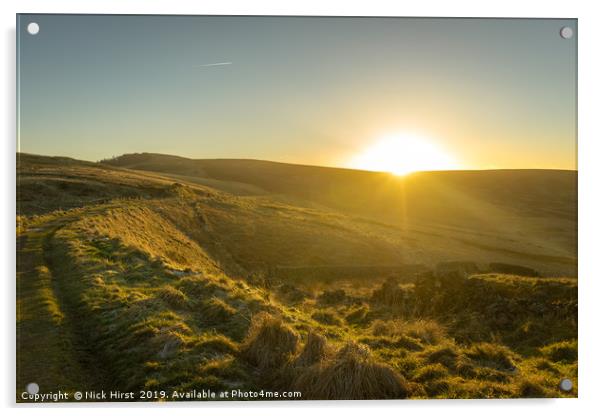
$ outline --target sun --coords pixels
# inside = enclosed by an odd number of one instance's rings
[[[352,158],[349,163],[350,167],[357,169],[374,171],[389,172],[396,175],[403,175],[417,171],[442,170],[452,170],[458,168],[456,160],[434,142],[420,136],[409,134],[397,134],[382,138]]]

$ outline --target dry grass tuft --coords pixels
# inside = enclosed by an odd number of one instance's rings
[[[331,305],[344,303],[347,299],[347,293],[342,289],[337,289],[335,290],[326,290],[318,296],[317,301],[320,304],[327,305]]]
[[[326,325],[343,326],[344,324],[343,322],[336,313],[336,312],[330,309],[326,309],[322,310],[318,310],[310,316],[316,321]]]
[[[195,343],[193,347],[197,350],[201,352],[216,352],[226,354],[235,354],[238,350],[238,346],[229,338],[222,334],[218,334],[209,338],[202,339]]]
[[[425,351],[424,355],[427,362],[433,364],[438,363],[443,365],[448,368],[455,368],[459,360],[460,355],[455,349],[452,345],[436,345]]]
[[[254,317],[247,336],[240,347],[241,356],[251,364],[256,366],[262,370],[280,368],[285,365],[296,351],[299,338],[298,334],[289,327],[283,323],[281,319],[266,313],[260,313]]]
[[[542,377],[534,376],[530,376],[525,379],[521,380],[517,387],[517,393],[519,397],[526,398],[544,398],[555,397],[544,387],[545,383],[545,379]]]
[[[516,369],[516,362],[517,356],[508,348],[500,344],[484,343],[473,344],[469,349],[464,353],[478,365],[504,371],[512,371]]]
[[[441,379],[447,377],[449,374],[446,368],[442,364],[436,363],[438,364],[433,364],[422,367],[417,370],[414,377],[415,381],[424,382]]]
[[[308,335],[307,340],[300,354],[295,359],[293,363],[294,367],[307,367],[325,360],[329,352],[329,346],[325,337],[320,334],[313,332],[309,332]]]
[[[442,342],[447,335],[447,330],[442,325],[435,321],[422,319],[407,321],[398,319],[396,320],[386,320],[388,321],[378,320],[374,321],[371,328],[373,335],[378,336],[398,336],[402,335],[411,337],[417,339],[426,344],[434,345]]]
[[[421,319],[408,322],[404,325],[404,330],[407,335],[420,339],[424,343],[433,345],[442,342],[445,337],[446,337],[447,333],[446,329],[440,324],[433,320],[428,320]]]
[[[400,333],[399,326],[397,323],[399,321],[384,321],[380,319],[376,319],[372,324],[371,329],[372,334],[376,336],[389,336],[396,335]]]
[[[316,364],[303,371],[293,384],[293,388],[302,392],[306,399],[382,399],[405,398],[410,394],[410,386],[403,377],[387,365],[375,360],[367,348],[355,343],[351,342],[340,349],[333,359]]]
[[[554,343],[546,346],[540,349],[543,355],[547,357],[551,360],[555,362],[572,362],[577,360],[578,352],[577,340],[572,340],[570,341],[563,341]]]
[[[185,308],[188,304],[188,299],[184,293],[170,285],[166,285],[158,290],[158,297],[168,305],[174,308],[180,309]]]
[[[232,318],[237,312],[236,309],[231,306],[223,300],[219,298],[214,296],[207,300],[202,302],[201,309],[203,320],[215,324],[220,324],[225,322]]]
[[[357,324],[365,322],[367,320],[367,316],[369,312],[369,305],[363,304],[356,308],[351,310],[345,317],[346,321],[351,324]]]

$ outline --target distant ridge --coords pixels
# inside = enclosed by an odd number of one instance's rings
[[[425,217],[431,221],[434,216],[459,217],[473,216],[475,208],[489,209],[493,212],[508,211],[522,215],[547,216],[559,216],[566,219],[576,220],[576,191],[577,171],[532,169],[472,171],[468,170],[418,172],[400,178],[387,173],[303,165],[248,159],[189,159],[183,157],[149,153],[137,153],[124,155],[102,162],[110,165],[132,169],[199,177],[250,184],[270,192],[299,197],[330,206],[363,214],[376,213],[380,219],[383,214],[394,219],[402,213],[415,217]]]

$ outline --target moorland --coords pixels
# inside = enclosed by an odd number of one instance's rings
[[[577,172],[557,170],[499,170],[418,172],[402,177],[382,173],[251,160],[219,159],[198,160],[149,153],[129,154],[97,162],[19,153],[17,163],[17,393],[34,380],[43,391],[124,390],[183,391],[195,389],[301,392],[301,399],[476,398],[575,397],[577,393]],[[557,388],[562,378],[573,380],[571,392]]]

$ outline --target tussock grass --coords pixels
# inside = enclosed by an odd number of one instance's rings
[[[492,368],[504,371],[514,371],[516,368],[517,355],[507,347],[499,344],[487,343],[478,343],[463,352],[478,365]]]
[[[326,305],[331,305],[343,303],[347,300],[347,293],[342,289],[336,289],[334,290],[325,290],[318,296],[317,301],[318,303]]]
[[[166,285],[159,289],[157,294],[158,298],[162,300],[172,307],[178,309],[184,308],[188,306],[188,300],[185,294],[179,290],[170,285]]]
[[[222,324],[226,323],[237,314],[237,310],[231,306],[219,297],[214,296],[201,302],[200,309],[202,319],[206,322],[214,324]]]
[[[209,352],[215,352],[223,354],[236,354],[238,351],[238,345],[229,338],[222,334],[217,334],[211,336],[207,338],[202,338],[195,342],[191,347],[202,353]]]
[[[547,345],[541,348],[540,350],[542,354],[551,360],[557,362],[573,362],[577,360],[578,350],[577,340],[568,340]]]
[[[432,386],[430,390],[432,397],[442,398],[463,399],[478,398],[476,399],[497,398],[504,398],[519,397],[515,386],[511,384],[507,384],[496,382],[471,379],[464,379],[457,377],[450,377],[445,380],[445,386],[439,385]],[[444,386],[445,390],[436,389]]]
[[[380,363],[374,359],[367,348],[355,343],[348,343],[340,349],[332,359],[309,367],[294,381],[293,388],[302,392],[305,398],[316,399],[371,399],[404,398],[410,394],[410,386],[402,376],[386,364]]]
[[[418,340],[423,343],[433,345],[441,342],[446,337],[447,333],[446,329],[439,323],[433,320],[422,319],[406,321],[397,319],[388,321],[378,320],[374,321],[371,328],[372,334],[379,336],[409,336]]]
[[[214,294],[215,293],[223,295],[227,289],[227,286],[214,280],[213,276],[205,275],[195,275],[193,276],[186,276],[181,278],[175,283],[179,289],[193,300],[201,300]]]
[[[386,336],[376,336],[368,335],[357,338],[358,342],[365,344],[372,348],[384,348],[395,349],[405,353],[406,350],[413,351],[419,351],[423,349],[423,346],[416,339],[403,335],[390,337]]]
[[[271,315],[267,313],[260,313],[254,317],[248,335],[241,345],[240,350],[241,356],[251,364],[262,370],[281,368],[288,362],[296,351],[299,340],[299,335],[288,326],[284,324],[280,318]]]
[[[404,332],[408,335],[418,339],[427,344],[436,344],[442,341],[446,337],[447,333],[446,329],[439,323],[433,320],[418,319],[420,320],[411,321],[406,323],[403,328]]]
[[[537,375],[530,375],[525,378],[518,383],[517,388],[517,393],[519,397],[528,398],[546,398],[555,396],[553,392],[548,388],[546,387],[547,381],[543,376]]]
[[[396,310],[406,310],[410,305],[412,294],[412,286],[407,284],[401,285],[398,278],[394,277],[387,278],[379,288],[373,291],[371,299],[372,303],[380,303]]]
[[[416,372],[414,376],[414,380],[424,383],[424,382],[444,378],[449,375],[448,370],[442,364],[436,363],[438,364],[432,364],[419,368]]]
[[[366,323],[369,311],[369,307],[367,304],[363,304],[358,307],[352,309],[346,314],[345,319],[348,323],[353,324],[362,324]]]
[[[322,309],[324,310],[319,310],[315,312],[311,315],[312,319],[323,324],[337,326],[342,326],[344,325],[343,321],[334,310],[330,309]]]
[[[308,333],[307,340],[302,349],[293,362],[293,367],[308,367],[314,364],[319,363],[327,358],[327,357],[331,352],[331,348],[326,339],[323,335],[312,331]]]
[[[177,354],[180,348],[183,344],[183,339],[178,333],[169,331],[164,331],[158,335],[154,341],[159,343],[163,345],[158,353],[158,357],[162,359],[167,359],[171,358]]]
[[[221,383],[223,387],[228,388],[239,387],[248,381],[249,376],[246,373],[235,356],[227,354],[226,355],[214,358],[200,365],[198,369],[199,374],[203,377],[216,377],[213,381],[215,383],[216,381]]]
[[[451,398],[576,396],[576,392],[558,392],[559,378],[570,377],[577,384],[577,280],[572,278],[539,278],[491,273],[468,277],[425,273],[433,264],[397,266],[404,242],[399,239],[399,229],[388,224],[305,206],[291,206],[295,199],[230,195],[180,178],[164,177],[74,161],[32,157],[35,167],[22,166],[20,201],[23,211],[18,218],[18,342],[33,346],[19,351],[19,384],[38,376],[44,385],[60,384],[99,389],[193,389],[299,389],[306,398],[358,399],[447,397]],[[536,267],[561,260],[570,269],[566,259],[505,250],[490,242],[480,246],[502,261]],[[429,247],[428,243],[452,235],[443,229],[426,226],[412,244]],[[470,259],[467,242],[459,240],[446,255]],[[227,189],[249,189],[231,183]],[[473,239],[490,239],[484,234]]]
[[[439,344],[441,345],[432,346],[423,353],[423,356],[426,362],[434,364],[441,364],[448,368],[456,368],[456,367],[461,359],[461,356],[456,347],[450,344]]]

